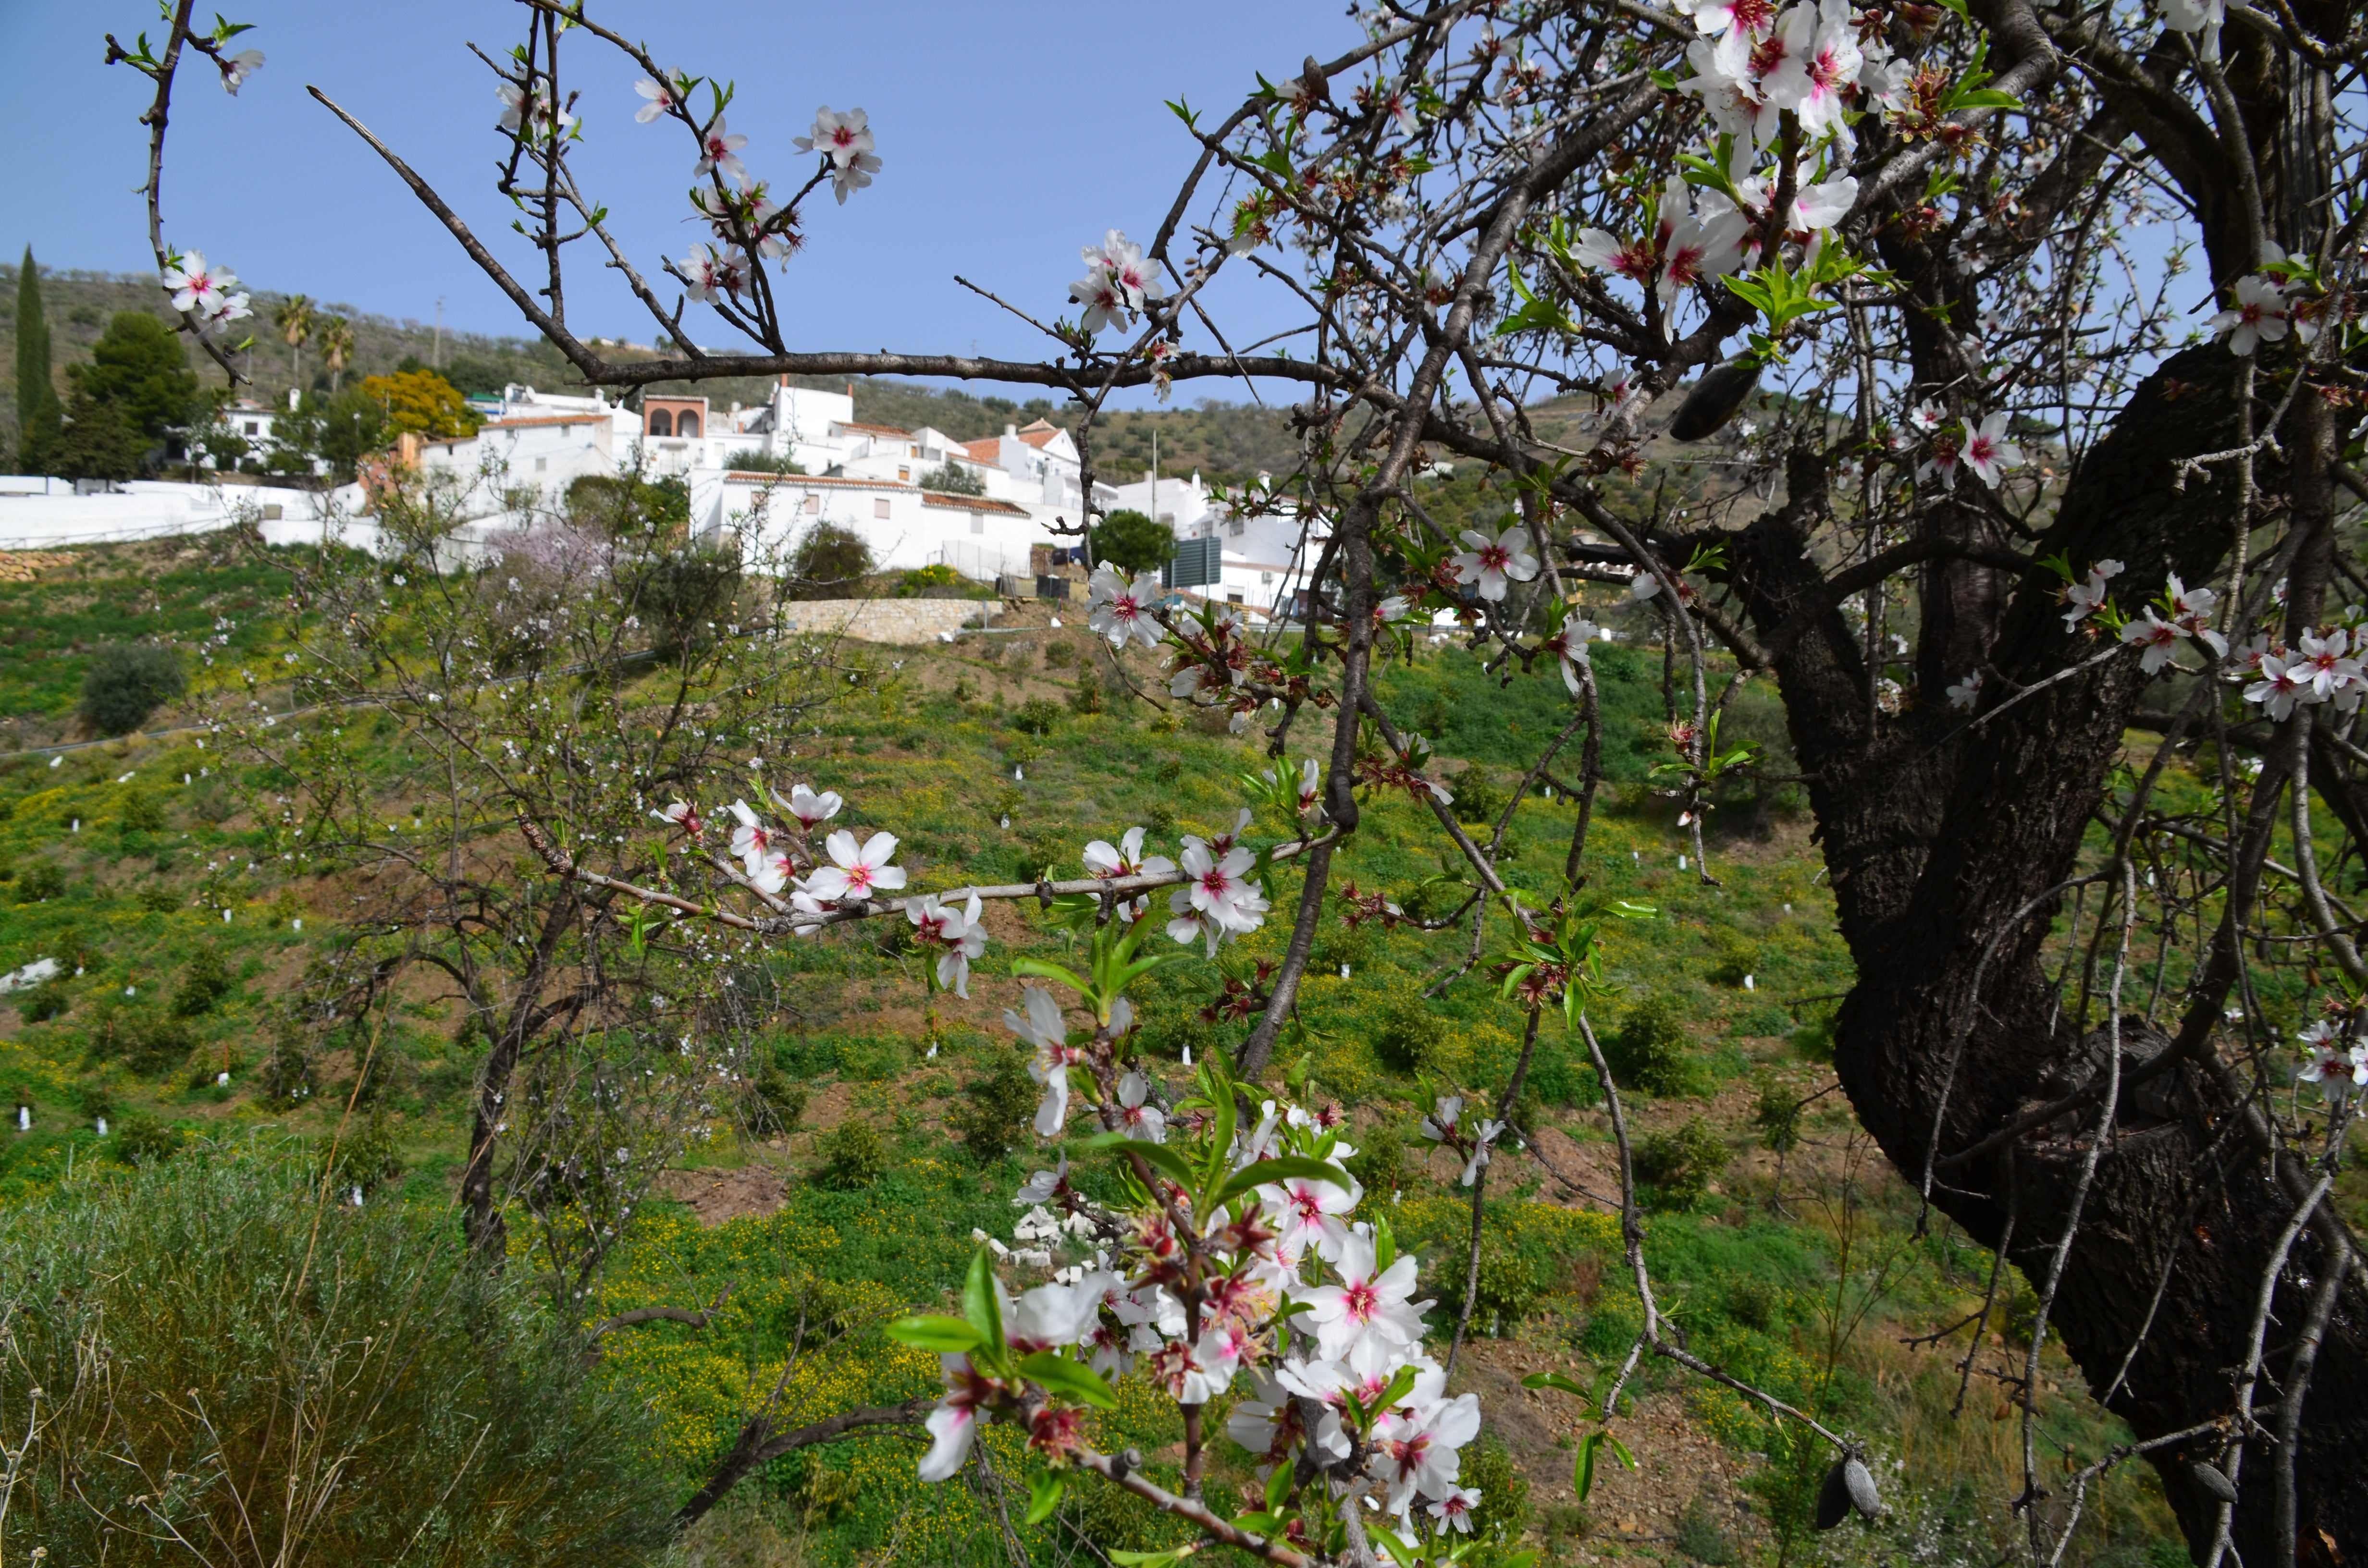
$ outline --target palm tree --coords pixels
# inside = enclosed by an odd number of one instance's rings
[[[301,349],[313,334],[314,325],[313,305],[309,297],[300,294],[285,299],[274,311],[272,320],[291,349],[291,381],[301,386]]]
[[[333,393],[341,387],[342,372],[355,346],[355,338],[349,323],[344,318],[332,316],[326,319],[318,333],[321,347],[333,377]]]

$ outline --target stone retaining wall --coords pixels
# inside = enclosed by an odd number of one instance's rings
[[[855,641],[896,644],[916,644],[934,642],[966,626],[977,628],[982,607],[991,622],[1002,607],[992,601],[945,599],[839,600],[790,601],[776,607],[783,626],[792,631],[843,635]]]

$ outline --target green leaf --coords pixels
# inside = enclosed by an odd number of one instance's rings
[[[1289,1497],[1294,1472],[1294,1466],[1278,1464],[1269,1478],[1265,1491],[1265,1505],[1269,1513],[1280,1513]]]
[[[1605,1442],[1626,1467],[1633,1471],[1638,1468],[1636,1460],[1625,1445],[1617,1437],[1607,1432],[1602,1435]]]
[[[1031,1494],[1024,1523],[1034,1527],[1049,1518],[1061,1501],[1064,1488],[1064,1478],[1060,1472],[1047,1470],[1038,1472],[1030,1478]]]
[[[1588,1391],[1567,1376],[1557,1370],[1528,1375],[1521,1380],[1521,1386],[1531,1390],[1551,1388],[1568,1392],[1584,1399],[1588,1397]]]
[[[1376,1212],[1374,1219],[1374,1238],[1377,1272],[1385,1272],[1395,1261],[1397,1249],[1394,1231],[1386,1215]]]
[[[1656,69],[1649,73],[1649,79],[1658,87],[1665,91],[1677,91],[1679,80],[1674,71],[1664,69]]]
[[[1027,957],[1013,959],[1010,968],[1014,976],[1053,980],[1067,986],[1083,995],[1091,996],[1093,988],[1085,979],[1064,967],[1048,960]]]
[[[1189,1549],[1175,1549],[1162,1551],[1133,1551],[1111,1550],[1103,1553],[1119,1568],[1167,1568],[1182,1560]]]
[[[963,1316],[978,1335],[980,1344],[999,1348],[1006,1343],[996,1281],[989,1252],[983,1246],[975,1251],[965,1279],[963,1293]]]
[[[981,1344],[980,1330],[965,1319],[932,1314],[919,1314],[898,1319],[887,1325],[885,1332],[893,1340],[922,1349],[939,1353],[966,1353]]]
[[[1573,1471],[1573,1488],[1577,1500],[1583,1504],[1590,1494],[1594,1477],[1596,1455],[1604,1436],[1600,1431],[1588,1434],[1581,1441]]]
[[[1116,1396],[1092,1369],[1052,1351],[1039,1351],[1022,1358],[1019,1364],[1019,1372],[1053,1392],[1101,1409],[1116,1409]]]
[[[1219,1207],[1256,1187],[1297,1179],[1324,1180],[1340,1187],[1344,1193],[1351,1190],[1352,1176],[1336,1165],[1303,1156],[1281,1156],[1257,1162],[1235,1174],[1219,1190],[1211,1208]]]
[[[1189,1163],[1178,1152],[1164,1145],[1126,1138],[1120,1134],[1104,1133],[1089,1141],[1087,1147],[1110,1150],[1119,1153],[1138,1155],[1155,1169],[1190,1192],[1196,1185],[1196,1176]]]

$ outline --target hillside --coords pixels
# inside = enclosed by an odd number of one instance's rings
[[[1239,483],[1260,472],[1288,473],[1302,452],[1281,407],[1211,398],[1187,403],[1188,387],[1175,407],[1106,412],[1097,423],[1097,462],[1107,479],[1132,483],[1148,471],[1156,431],[1162,475],[1201,474],[1210,483]],[[389,372],[406,361],[438,365],[463,392],[496,392],[508,381],[556,391],[579,390],[572,368],[547,341],[447,332],[439,347],[433,324],[368,314],[347,305],[322,301],[316,308],[351,323],[356,346],[342,380]],[[852,384],[858,419],[909,428],[928,425],[965,441],[1000,433],[1005,425],[1042,418],[1072,429],[1079,422],[1074,409],[1030,389],[1012,388],[1013,395],[878,378],[842,380],[799,378],[801,383],[835,391]],[[42,268],[41,278],[53,342],[54,372],[63,395],[66,365],[88,358],[91,347],[117,311],[145,311],[170,320],[161,292],[147,277]],[[258,290],[253,296],[255,319],[239,324],[257,339],[241,363],[253,383],[245,394],[277,403],[294,385],[326,392],[332,382],[316,344],[294,354],[271,327],[271,315],[285,295]],[[1662,439],[1647,442],[1647,457],[1679,479],[1680,503],[1733,487],[1719,467],[1735,456],[1733,437],[1686,449]],[[1565,445],[1582,439],[1592,398],[1565,397],[1539,403],[1530,412],[1539,434]],[[768,392],[763,379],[733,378],[655,388],[701,392],[720,406],[761,402]],[[0,364],[14,365],[17,266],[0,266]],[[0,377],[0,431],[13,436],[16,417],[14,377]],[[222,374],[192,351],[207,387],[220,387]],[[1655,410],[1655,429],[1678,402],[1674,397]],[[1615,481],[1615,487],[1643,496],[1646,487]]]
[[[1878,1562],[1932,1549],[1985,1561],[2017,1528],[1991,1505],[2020,1457],[1991,1375],[2020,1366],[2014,1307],[1983,1346],[1972,1414],[1948,1416],[1964,1338],[1914,1349],[1980,1301],[1991,1259],[1950,1228],[1910,1240],[1913,1199],[1856,1131],[1822,1058],[1825,1019],[1851,978],[1816,851],[1790,787],[1731,784],[1711,840],[1720,887],[1679,869],[1685,840],[1647,776],[1665,745],[1657,656],[1620,645],[1602,650],[1608,785],[1588,842],[1592,891],[1658,909],[1608,934],[1610,1047],[1654,1086],[1630,1102],[1650,1165],[1648,1257],[1688,1343],[1868,1437],[1894,1514],[1823,1537],[1806,1526],[1823,1461],[1736,1398],[1648,1362],[1617,1431],[1641,1461],[1634,1474],[1611,1465],[1584,1506],[1571,1493],[1577,1402],[1517,1386],[1541,1369],[1578,1377],[1622,1354],[1640,1318],[1603,1195],[1617,1188],[1608,1122],[1578,1046],[1548,1029],[1517,1118],[1525,1138],[1494,1165],[1474,1332],[1456,1384],[1482,1395],[1487,1426],[1464,1465],[1489,1499],[1481,1522],[1562,1563]],[[0,1000],[0,1077],[33,1124],[0,1144],[0,1204],[213,1157],[208,1148],[290,1131],[319,1153],[352,1106],[370,1131],[337,1178],[437,1217],[449,1213],[482,1041],[434,987],[407,992],[367,1059],[351,1040],[313,1059],[303,1093],[287,1092],[286,1008],[359,889],[274,862],[256,812],[275,785],[186,740],[0,759],[0,971],[60,956],[63,978]],[[722,1106],[624,1234],[586,1313],[729,1301],[705,1328],[662,1322],[614,1341],[599,1373],[659,1414],[651,1463],[680,1492],[703,1473],[780,1361],[788,1324],[818,1299],[859,1326],[910,1304],[936,1311],[971,1257],[973,1228],[1012,1238],[1010,1192],[1047,1152],[978,1156],[959,1126],[1012,1056],[1000,1012],[1019,1000],[1011,957],[1065,958],[1069,937],[1027,903],[992,911],[993,948],[967,999],[924,1000],[906,947],[852,931],[775,953],[761,971],[784,1005],[762,1030],[747,1097]],[[1131,699],[1088,639],[1029,607],[1006,636],[850,656],[866,681],[802,739],[799,776],[848,795],[850,822],[894,830],[919,889],[1074,865],[1083,840],[1144,824],[1156,849],[1229,823],[1253,749]],[[1416,1135],[1422,1082],[1484,1091],[1508,1074],[1522,1019],[1484,968],[1453,980],[1467,932],[1384,932],[1327,917],[1302,1002],[1312,1095],[1346,1108],[1372,1215],[1418,1256],[1435,1335],[1461,1299],[1468,1204],[1453,1166]],[[1111,1492],[1087,1493],[1047,1526],[1019,1528],[990,1483],[916,1483],[913,1444],[892,1438],[803,1451],[763,1470],[690,1543],[695,1564],[1003,1563],[1002,1532],[1048,1563],[1078,1534],[1110,1551],[1173,1546],[1175,1528]],[[22,722],[57,724],[89,642],[137,631],[225,639],[200,685],[279,665],[277,551],[248,557],[222,541],[53,551],[0,599],[0,636],[42,653],[0,696]],[[1437,740],[1465,809],[1504,800],[1525,745],[1558,728],[1568,704],[1550,673],[1505,686],[1457,650],[1424,648],[1384,676],[1389,699]],[[1234,970],[1194,960],[1140,988],[1144,1048],[1170,1086],[1245,1028],[1202,1013]],[[1393,794],[1375,797],[1334,875],[1420,910],[1440,869],[1427,817]],[[881,1339],[855,1327],[798,1376],[797,1410],[890,1403],[935,1387],[934,1361]],[[2112,1473],[2067,1563],[2169,1562],[2169,1520],[2146,1471]],[[1508,880],[1538,888],[1556,878],[1574,814],[1565,798],[1532,801],[1515,821]],[[1177,1438],[1172,1410],[1132,1393],[1097,1428],[1104,1448],[1133,1443],[1164,1476]],[[406,738],[375,720],[370,780],[393,819],[412,785]],[[2094,1451],[2114,1426],[2074,1394],[2049,1405],[2047,1432]],[[1246,1454],[1224,1450],[1210,1495],[1232,1507],[1258,1485]],[[1277,957],[1288,923],[1270,920],[1228,963]],[[998,1426],[987,1447],[1008,1476],[1024,1458]],[[1773,712],[1747,709],[1737,722],[1776,733]],[[2078,1388],[2052,1348],[2044,1375]]]

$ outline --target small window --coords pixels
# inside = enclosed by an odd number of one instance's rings
[[[1243,519],[1235,518],[1228,523],[1228,531],[1231,535],[1238,537],[1243,535],[1246,530],[1246,524]]]
[[[260,426],[258,421],[249,420],[245,422],[245,434],[250,437],[258,436],[260,432]]]
[[[1260,574],[1260,581],[1262,585],[1269,585],[1274,581],[1273,574],[1269,572]]]
[[[684,437],[697,437],[700,433],[700,416],[693,411],[686,409],[680,412],[677,420],[676,435]]]
[[[809,514],[817,514],[821,511],[822,498],[818,494],[809,494],[804,498],[803,510]]]
[[[548,458],[540,456],[535,459],[535,468],[538,472],[547,471]]]
[[[885,519],[889,517],[891,503],[887,497],[879,497],[874,500],[874,518]]]
[[[1173,525],[1176,520],[1175,513],[1171,511],[1160,513],[1158,520],[1163,524]]]
[[[919,457],[920,449],[918,444],[908,444],[908,457]]]
[[[983,514],[972,513],[970,517],[970,531],[974,535],[984,534],[985,530],[985,519]]]
[[[1226,601],[1230,604],[1242,604],[1244,600],[1242,594],[1235,592],[1226,594]]]
[[[655,436],[670,437],[673,433],[672,415],[669,410],[659,408],[651,411],[648,415],[647,433]]]
[[[900,483],[909,483],[911,478],[911,471],[909,467],[900,466],[897,471],[897,477]]]

